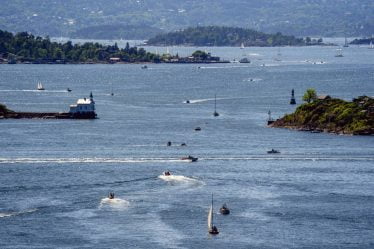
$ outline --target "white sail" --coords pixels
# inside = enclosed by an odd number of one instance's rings
[[[245,48],[244,43],[242,41],[241,46],[240,48],[243,49]]]
[[[213,217],[213,206],[211,206],[209,210],[208,217],[208,229],[210,230],[212,228],[213,224],[212,225]]]
[[[369,49],[370,47],[370,49],[374,49],[374,47],[372,41],[370,41]]]

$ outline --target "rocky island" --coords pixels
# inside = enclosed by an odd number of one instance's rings
[[[374,135],[374,100],[372,97],[362,96],[354,98],[352,102],[326,96],[320,96],[298,107],[294,113],[288,114],[272,123],[269,127],[290,128],[304,131],[319,132],[326,132],[340,134],[363,135]]]

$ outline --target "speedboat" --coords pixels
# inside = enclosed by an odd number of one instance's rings
[[[226,204],[227,203],[223,204],[221,208],[220,209],[220,213],[224,215],[226,215],[230,214],[230,211]]]
[[[272,149],[271,150],[266,152],[269,154],[275,154],[280,153],[278,150]]]
[[[114,199],[114,193],[112,192],[110,192],[108,196],[109,199]]]
[[[197,127],[196,126],[195,131],[201,131],[201,127]]]
[[[145,69],[149,68],[148,67],[147,65],[144,65],[140,68]]]
[[[192,162],[195,162],[199,159],[195,157],[188,155],[190,156],[184,157],[182,157],[181,160],[184,160]]]
[[[171,176],[171,175],[170,171],[166,171],[162,173],[164,174],[162,175],[167,176]]]
[[[71,92],[72,90],[69,88],[67,88],[67,92]]]

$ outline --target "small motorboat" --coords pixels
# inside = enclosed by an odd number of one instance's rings
[[[170,171],[166,171],[162,173],[164,174],[162,175],[167,176],[171,176],[171,175]]]
[[[220,207],[220,212],[222,215],[226,215],[230,214],[230,211],[226,204],[227,203],[223,204],[221,208]]]
[[[189,104],[190,102],[190,100],[186,100],[185,103]]]
[[[110,192],[108,196],[109,199],[114,199],[114,193],[112,192]]]
[[[143,69],[147,69],[149,67],[146,65],[144,65],[140,68]]]
[[[72,90],[69,88],[67,88],[67,92],[71,92]]]
[[[196,126],[195,131],[201,131],[201,127],[197,127]]]
[[[184,157],[182,157],[181,160],[186,160],[191,162],[195,162],[199,159],[195,157],[188,155],[190,156]]]
[[[171,140],[170,142],[169,140],[167,143],[167,146],[171,146],[172,144]]]
[[[269,154],[277,154],[281,152],[279,151],[274,149],[270,149],[272,150],[266,152]]]
[[[187,146],[186,143],[182,143],[181,146]]]

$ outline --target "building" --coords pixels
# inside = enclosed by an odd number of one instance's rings
[[[95,101],[93,100],[93,96],[91,91],[90,98],[88,98],[78,99],[76,104],[70,106],[69,114],[74,118],[94,118],[96,117],[95,108]]]

